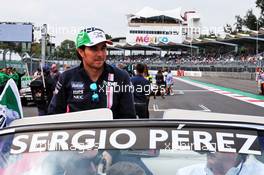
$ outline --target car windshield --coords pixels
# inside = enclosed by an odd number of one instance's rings
[[[70,174],[79,175],[92,175],[105,173],[111,175],[123,173],[128,174],[134,172],[138,172],[134,175],[152,175],[170,175],[203,174],[216,173],[226,175],[228,172],[235,175],[239,172],[251,172],[250,170],[254,169],[255,174],[262,174],[264,169],[263,157],[258,157],[251,155],[228,153],[200,153],[193,151],[152,150],[92,150],[81,152],[75,151],[49,152],[27,153],[15,155],[10,155],[7,153],[1,153],[0,175],[25,175],[48,175]],[[107,155],[112,158],[103,158],[103,155]]]
[[[95,135],[93,135],[92,130],[79,130],[63,131],[43,132],[28,133],[0,136],[0,175],[71,175],[95,175],[99,174],[116,175],[195,175],[214,175],[263,174],[264,170],[263,143],[263,137],[254,137],[254,132],[247,131],[248,134],[236,134],[232,139],[230,130],[218,131],[215,142],[211,131],[207,133],[197,129],[189,131],[193,137],[183,137],[187,130],[180,130],[177,135],[176,130],[160,129],[144,130],[140,129],[134,130],[133,128],[129,130],[119,129],[112,129],[110,135],[107,134],[111,129],[101,130],[94,130]],[[172,136],[165,134],[172,131]],[[149,130],[150,137],[146,134]],[[207,140],[211,137],[211,141]]]

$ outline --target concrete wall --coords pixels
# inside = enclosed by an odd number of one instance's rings
[[[184,71],[184,76],[198,77],[202,77],[203,76],[203,72],[199,71]]]
[[[201,76],[206,77],[216,77],[231,78],[238,79],[251,80],[255,80],[256,76],[256,74],[255,73],[243,72],[201,72]],[[195,76],[200,75],[199,73],[195,72],[195,73],[191,71],[185,71],[185,76]]]
[[[184,76],[188,77],[217,77],[230,78],[239,79],[250,80],[254,80],[256,79],[256,75],[255,73],[243,72],[213,72],[195,71],[184,71]],[[154,70],[150,70],[149,72],[154,78],[156,74],[158,72]],[[172,73],[175,77],[177,75],[177,71],[172,71]]]

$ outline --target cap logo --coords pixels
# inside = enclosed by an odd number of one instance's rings
[[[88,28],[81,31],[77,36],[76,43],[76,47],[79,48],[79,47],[84,45],[87,46],[91,46],[101,42],[106,41],[106,39],[104,31],[100,29],[96,28],[92,27],[94,28]]]
[[[99,31],[95,31],[94,33],[94,37],[97,38],[104,38],[104,36],[103,32]]]
[[[83,31],[79,33],[77,37],[77,47],[78,47],[85,44],[90,43],[91,43],[91,39],[90,38],[86,32]]]

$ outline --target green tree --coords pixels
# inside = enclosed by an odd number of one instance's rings
[[[0,49],[7,49],[8,48],[8,44],[6,43],[0,42]]]
[[[22,52],[22,44],[20,43],[13,43],[13,47],[12,45],[14,51],[20,53]]]
[[[264,0],[256,0],[256,7],[260,8],[261,12],[262,17],[264,14]]]
[[[71,40],[67,40],[69,39],[65,40],[61,43],[61,45],[56,48],[58,56],[58,57],[62,58],[66,58],[75,59],[76,57],[76,49],[75,42]]]
[[[33,44],[32,42],[31,49],[31,53],[30,54],[34,56],[32,57],[40,57],[41,53],[41,44],[36,42],[34,42]]]
[[[264,15],[263,15],[259,17],[258,22],[259,28],[262,27],[264,27]]]
[[[19,52],[19,54],[22,50],[22,46],[21,43],[7,42],[4,42],[0,43],[0,48],[3,49],[8,49],[12,51]]]
[[[242,26],[246,26],[248,29],[253,30],[259,30],[259,28],[264,26],[264,0],[256,0],[256,7],[260,9],[261,13],[260,12],[260,16],[258,19],[256,16],[253,12],[253,10],[251,9],[248,10],[244,18],[240,17],[239,15],[235,17],[236,19],[236,24],[235,22],[236,28],[236,32],[242,32]]]
[[[109,39],[107,40],[112,39],[112,36],[108,34],[106,34],[106,39]]]
[[[248,29],[253,30],[258,30],[259,26],[257,26],[257,18],[253,13],[252,9],[248,10],[248,11],[244,19],[244,24]]]

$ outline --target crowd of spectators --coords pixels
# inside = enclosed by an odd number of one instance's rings
[[[218,55],[210,54],[203,54],[195,56],[192,56],[187,54],[183,55],[179,55],[174,53],[168,53],[170,54],[165,54],[162,58],[161,56],[156,54],[150,55],[136,55],[128,56],[116,55],[112,55],[108,56],[108,62],[115,64],[116,63],[143,63],[149,65],[182,65],[189,66],[202,65],[206,65],[239,66],[257,66],[261,63],[259,62],[264,62],[264,53],[256,54],[258,55],[245,54],[241,54],[239,55],[230,53]]]

